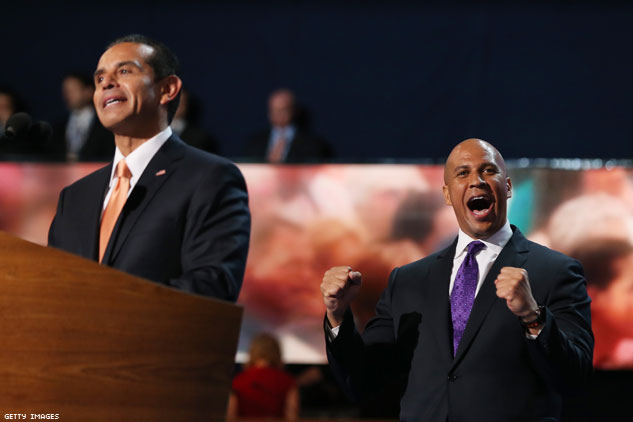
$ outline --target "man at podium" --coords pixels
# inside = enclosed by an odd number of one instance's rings
[[[62,190],[48,240],[50,245],[135,275],[185,291],[232,301],[237,299],[242,282],[248,249],[250,229],[250,216],[245,182],[238,168],[228,160],[189,146],[173,133],[169,125],[177,108],[182,85],[177,58],[164,44],[140,35],[129,35],[113,41],[101,56],[94,75],[95,88],[94,103],[101,124],[114,133],[116,150],[111,163]]]

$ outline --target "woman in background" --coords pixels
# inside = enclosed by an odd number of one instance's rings
[[[251,341],[249,353],[249,360],[244,370],[234,378],[229,403],[227,421],[234,421],[243,419],[272,418],[287,421],[296,421],[299,413],[299,395],[297,386],[293,377],[283,370],[280,346],[276,338],[268,334],[260,334]]]

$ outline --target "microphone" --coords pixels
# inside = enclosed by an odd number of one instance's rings
[[[48,154],[49,144],[53,134],[53,130],[51,126],[48,122],[42,121],[33,122],[31,116],[24,112],[20,112],[12,115],[7,121],[5,132],[0,138],[0,157],[18,159],[21,157],[34,157]]]
[[[32,119],[27,113],[19,112],[12,115],[8,120],[5,127],[5,135],[7,139],[21,139],[27,136],[31,127]]]
[[[40,144],[49,142],[53,134],[53,128],[48,122],[44,121],[38,121],[33,124],[28,132],[28,139],[33,143],[38,143]]]

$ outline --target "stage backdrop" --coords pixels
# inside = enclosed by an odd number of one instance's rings
[[[251,337],[261,331],[273,332],[282,339],[285,358],[288,363],[321,363],[325,361],[322,322],[324,312],[319,287],[324,270],[336,265],[349,265],[363,272],[364,285],[353,307],[360,327],[365,325],[393,267],[424,257],[452,240],[457,229],[452,209],[444,204],[441,191],[443,173],[441,166],[399,165],[347,165],[275,166],[250,164],[240,166],[247,180],[253,221],[250,252],[243,288],[238,301],[246,308],[237,359],[243,359]],[[508,217],[531,239],[581,259],[585,268],[592,298],[593,324],[596,337],[595,363],[600,369],[633,368],[633,170],[617,168],[578,171],[524,168],[510,169],[514,190]],[[46,244],[47,233],[61,188],[102,165],[98,164],[26,164],[1,163],[0,168],[0,228],[30,241]]]

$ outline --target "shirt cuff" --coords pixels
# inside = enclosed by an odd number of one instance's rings
[[[526,337],[531,340],[536,340],[542,331],[543,329],[543,327],[541,327],[538,332],[537,334],[532,334],[528,331],[527,333],[526,331]]]
[[[328,340],[328,342],[333,342],[334,340],[338,335],[340,329],[340,325],[335,327],[332,327],[327,317],[327,315],[324,319],[324,325],[326,332],[326,336]]]
[[[336,338],[338,335],[340,329],[340,325],[335,327],[330,328],[330,332],[332,339]]]

